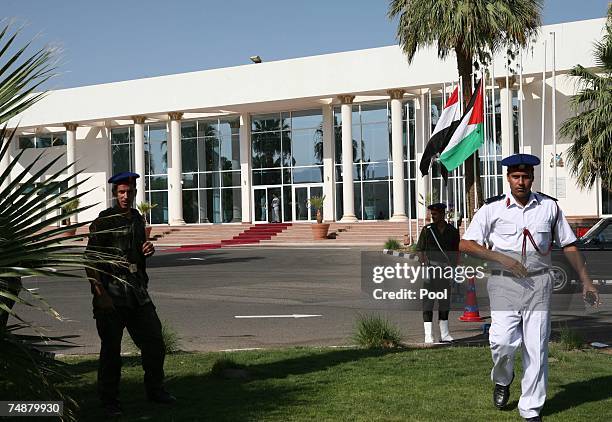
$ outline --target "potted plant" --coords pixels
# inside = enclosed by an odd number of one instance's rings
[[[312,225],[313,237],[316,240],[327,239],[327,236],[330,224],[328,223],[323,223],[322,211],[325,198],[325,196],[314,196],[309,199],[310,207],[316,210],[316,219],[317,223]]]
[[[79,208],[80,201],[77,197],[61,206],[61,213],[63,217],[61,221],[62,225],[67,227],[71,225],[70,219],[70,215]],[[65,237],[72,236],[76,234],[76,227],[71,227],[62,233],[62,236]],[[61,197],[60,200],[62,202],[68,199],[68,197]]]
[[[142,215],[145,222],[145,229],[146,239],[149,241],[152,228],[149,224],[148,221],[147,217],[152,209],[156,207],[158,205],[156,204],[152,204],[148,202],[142,202],[137,205],[138,210],[141,214]]]

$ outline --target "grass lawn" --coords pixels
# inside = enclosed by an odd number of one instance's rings
[[[238,352],[229,354],[217,353],[181,353],[168,356],[166,363],[167,387],[180,401],[174,406],[155,405],[145,402],[142,381],[143,374],[138,357],[124,358],[124,369],[121,387],[121,396],[126,420],[195,421],[318,421],[336,420],[357,421],[515,421],[521,420],[516,407],[521,383],[513,384],[509,411],[497,411],[491,405],[490,358],[488,347],[456,348],[440,349],[410,349],[388,350],[292,348],[280,350]],[[612,356],[592,351],[562,351],[553,346],[551,350],[548,397],[543,413],[547,421],[608,421],[612,408]],[[79,420],[102,420],[95,393],[96,359],[90,357],[66,358],[78,380],[63,387],[80,403]],[[215,361],[227,357],[244,366],[248,374],[247,379],[229,379],[211,375],[210,370]],[[517,368],[520,374],[520,361]]]

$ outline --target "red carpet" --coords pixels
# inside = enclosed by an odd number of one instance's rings
[[[254,244],[258,243],[263,240],[268,240],[287,229],[292,223],[269,223],[267,224],[260,224],[253,226],[231,239],[225,239],[218,243],[198,244],[182,246],[174,249],[166,250],[172,252],[186,252],[221,248],[225,246],[237,245]]]

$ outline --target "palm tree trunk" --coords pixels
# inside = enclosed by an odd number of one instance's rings
[[[480,171],[478,150],[465,161],[465,177],[467,201],[467,218],[471,221],[475,211],[474,210],[480,207],[483,203],[483,192],[480,180]],[[472,59],[471,55],[466,54],[458,48],[455,49],[457,60],[458,73],[463,82],[463,98],[464,110],[469,102],[472,94],[472,83],[471,79],[472,69]],[[475,191],[478,199],[476,202]]]

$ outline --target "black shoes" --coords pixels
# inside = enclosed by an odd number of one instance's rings
[[[162,404],[172,404],[176,402],[176,398],[165,390],[162,389],[157,391],[147,393],[147,397],[149,401]]]
[[[499,384],[495,384],[493,395],[493,403],[495,407],[501,410],[505,407],[508,402],[510,395],[510,385],[514,379],[514,373],[509,385],[503,386]]]
[[[534,417],[528,418],[526,418],[525,421],[530,422],[541,422],[542,420],[542,419],[539,415]]]
[[[103,404],[103,408],[106,419],[111,419],[118,418],[122,416],[122,411],[119,402],[111,402]]]

